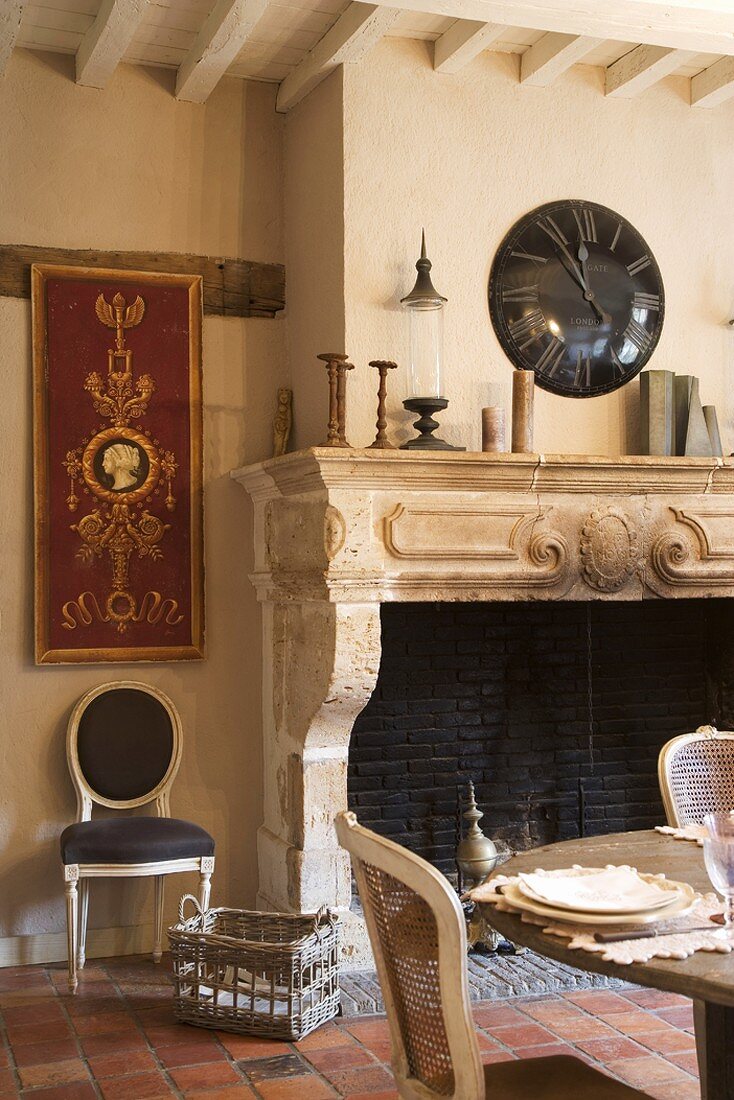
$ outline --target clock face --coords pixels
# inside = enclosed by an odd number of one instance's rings
[[[648,245],[634,227],[620,215],[602,205],[578,200],[565,200],[543,205],[516,222],[495,255],[489,282],[489,305],[493,327],[504,350],[516,367],[534,370],[538,386],[564,396],[589,397],[614,391],[638,374],[650,357],[661,334],[664,314],[664,290],[660,271]]]

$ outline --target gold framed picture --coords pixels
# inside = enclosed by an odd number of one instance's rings
[[[202,277],[39,264],[32,267],[35,517],[35,647],[37,664],[196,660],[204,657],[201,346]]]

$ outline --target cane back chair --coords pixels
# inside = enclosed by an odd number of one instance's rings
[[[693,823],[701,824],[707,812],[734,810],[734,732],[718,732],[713,726],[700,726],[696,732],[675,737],[664,745],[659,754],[658,763],[659,782],[668,824],[680,828]]]
[[[353,812],[341,812],[335,820],[339,842],[351,855],[391,1032],[392,1066],[399,1095],[406,1100],[560,1100],[638,1100],[647,1094],[612,1080],[575,1057],[559,1056],[482,1065],[468,994],[465,921],[459,901],[444,877],[426,861],[359,825]]]
[[[214,869],[214,839],[199,825],[170,817],[169,794],[180,763],[182,747],[181,721],[173,702],[160,689],[134,681],[107,682],[87,692],[73,708],[67,731],[67,760],[77,798],[77,821],[64,830],[60,839],[66,893],[69,988],[75,993],[78,983],[77,971],[85,962],[89,880],[102,877],[155,877],[154,961],[161,960],[164,882],[164,875],[187,871],[200,872],[199,899],[203,909],[208,908],[211,876]],[[115,811],[134,809],[154,803],[156,816],[109,815],[91,819],[94,804]]]

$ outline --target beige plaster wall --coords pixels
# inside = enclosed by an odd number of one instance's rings
[[[247,575],[252,563],[251,508],[246,494],[228,477],[230,469],[270,455],[276,387],[286,383],[283,320],[204,318],[204,460],[208,660],[199,663],[75,668],[34,667],[32,655],[32,476],[30,310],[28,301],[0,298],[3,478],[0,482],[0,689],[2,696],[0,831],[0,959],[64,956],[62,886],[56,838],[75,810],[64,754],[65,725],[72,704],[86,689],[109,678],[141,678],[171,694],[182,712],[185,734],[183,762],[172,798],[173,813],[199,822],[214,834],[218,845],[213,903],[252,905],[256,887],[255,833],[262,820],[260,710],[260,615]],[[208,253],[282,262],[281,117],[274,112],[274,90],[266,85],[225,79],[204,107],[174,101],[172,73],[121,66],[105,92],[75,86],[72,58],[15,51],[0,86],[0,242]],[[89,926],[100,928],[137,926],[150,917],[149,887],[123,882],[94,885]],[[98,947],[122,949],[144,943],[146,933],[96,939]],[[168,909],[172,915],[180,891],[195,884],[192,876],[169,880]],[[30,934],[41,934],[42,940],[9,941]]]
[[[666,288],[666,317],[663,335],[649,366],[700,375],[703,401],[717,403],[727,449],[734,449],[734,424],[730,377],[734,364],[734,333],[723,324],[734,313],[732,187],[734,180],[734,101],[710,112],[688,107],[688,81],[673,77],[633,100],[604,99],[600,68],[577,67],[550,88],[519,87],[516,56],[485,53],[455,76],[435,74],[429,43],[387,38],[359,65],[344,69],[345,248],[346,347],[358,367],[350,378],[349,433],[353,445],[364,446],[374,437],[375,380],[365,363],[372,358],[393,358],[406,366],[407,325],[398,303],[414,282],[421,226],[425,226],[436,288],[447,297],[445,393],[451,403],[442,420],[448,440],[479,450],[481,406],[509,402],[511,366],[496,340],[487,311],[487,281],[495,249],[514,221],[536,205],[557,198],[587,198],[618,210],[638,227],[656,254]],[[612,395],[579,401],[537,391],[536,447],[542,451],[617,454],[635,450],[637,381]],[[390,376],[390,430],[402,440],[411,422],[399,404],[407,390],[405,368]]]

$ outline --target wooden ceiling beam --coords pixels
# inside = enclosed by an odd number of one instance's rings
[[[706,69],[691,78],[691,105],[698,107],[713,107],[734,96],[734,59],[726,57],[716,62]]]
[[[5,4],[0,8],[0,77],[4,73],[17,40],[23,12],[23,5],[22,0],[6,0]]]
[[[104,0],[93,24],[84,36],[76,53],[76,83],[101,89],[106,86],[117,66],[126,52],[144,16],[149,0]]]
[[[178,70],[175,95],[177,99],[189,102],[204,103],[239,54],[268,6],[268,0],[218,0],[203,24],[191,49]]]
[[[673,48],[734,56],[734,34],[731,5],[720,0],[679,0],[674,4],[666,0],[576,0],[571,4],[566,0],[375,0],[379,5],[442,16],[571,35],[659,45]]]
[[[434,71],[449,74],[455,73],[470,62],[499,38],[508,31],[503,25],[465,20],[459,20],[437,39],[434,45]]]
[[[658,46],[645,44],[637,47],[606,68],[605,83],[605,95],[631,99],[668,76],[695,56],[695,51],[676,50]]]
[[[521,55],[520,82],[536,86],[547,86],[562,75],[575,64],[582,61],[584,57],[605,40],[597,38],[549,32]]]
[[[337,21],[297,67],[281,83],[276,102],[276,110],[286,112],[299,102],[332,71],[341,64],[359,62],[376,44],[394,24],[400,15],[400,9],[361,2],[353,0]]]

